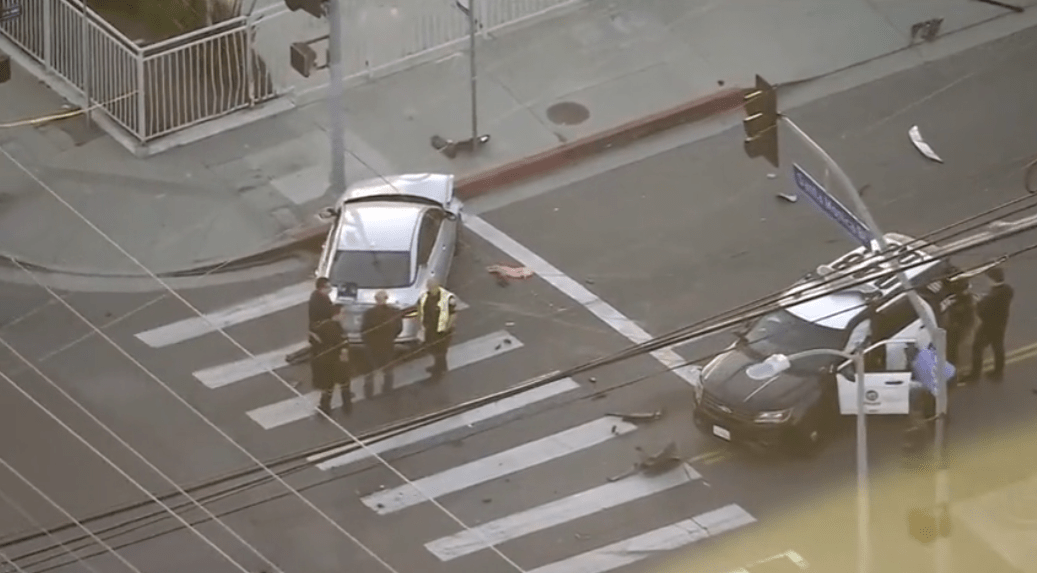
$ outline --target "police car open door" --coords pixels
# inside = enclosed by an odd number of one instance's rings
[[[881,340],[887,343],[877,345],[865,354],[864,384],[865,388],[864,411],[868,414],[908,414],[910,406],[910,390],[913,373],[906,352],[909,340],[925,346],[929,343],[929,338],[906,296],[901,296],[878,310],[874,320],[865,320],[854,329],[846,351],[852,353]],[[858,402],[857,377],[853,361],[847,361],[836,369],[836,379],[840,412],[845,415],[856,415]]]

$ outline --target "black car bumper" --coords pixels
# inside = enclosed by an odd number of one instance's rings
[[[792,426],[789,422],[782,423],[758,424],[748,418],[723,412],[717,408],[699,403],[694,410],[694,419],[696,427],[702,432],[724,442],[752,445],[768,449],[777,448],[786,448],[794,445]]]

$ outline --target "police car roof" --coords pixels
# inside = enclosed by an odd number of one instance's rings
[[[808,322],[830,328],[842,330],[847,328],[858,315],[865,310],[865,303],[875,295],[886,299],[902,291],[898,281],[894,281],[893,286],[883,289],[872,283],[868,283],[815,298],[811,298],[837,285],[826,283],[826,277],[821,277],[799,283],[786,293],[786,297],[782,304],[788,312]],[[941,263],[939,259],[933,258],[927,263],[921,264],[905,269],[904,273],[912,283]],[[891,279],[884,269],[875,274],[884,278],[883,282]],[[858,249],[849,253],[842,258],[865,251]],[[801,303],[796,304],[796,299],[808,299]],[[862,259],[860,266],[866,266]]]

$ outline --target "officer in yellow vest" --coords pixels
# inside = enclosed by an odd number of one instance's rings
[[[439,379],[448,370],[446,358],[454,328],[457,304],[455,295],[443,288],[435,278],[428,280],[426,292],[422,294],[418,302],[418,309],[419,319],[423,328],[425,349],[433,356],[434,362],[432,366],[427,369],[434,379]]]

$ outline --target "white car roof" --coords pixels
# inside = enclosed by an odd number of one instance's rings
[[[411,251],[419,222],[425,207],[416,205],[386,202],[371,203],[347,204],[342,212],[341,219],[346,227],[341,230],[336,245],[337,250],[362,251]]]
[[[812,281],[799,284],[788,290],[782,304],[788,312],[806,321],[830,328],[842,330],[847,328],[855,317],[865,310],[864,305],[867,299],[864,290],[859,287],[853,287],[797,304],[796,299],[807,299],[836,285],[826,283],[826,278],[822,277]],[[914,266],[903,271],[910,281],[940,263],[939,259],[931,258],[930,262]],[[900,289],[899,282],[892,287],[884,289],[875,288],[874,292],[883,296],[891,294]],[[915,241],[907,237],[889,234],[887,240],[894,236],[899,240],[889,241],[895,245]],[[866,250],[862,247],[849,252],[838,258],[841,260],[851,255],[862,253]],[[877,273],[881,276],[887,270],[881,270]],[[885,265],[885,269],[891,269],[890,265]],[[860,282],[859,279],[848,282]],[[920,247],[913,250],[921,251]]]

